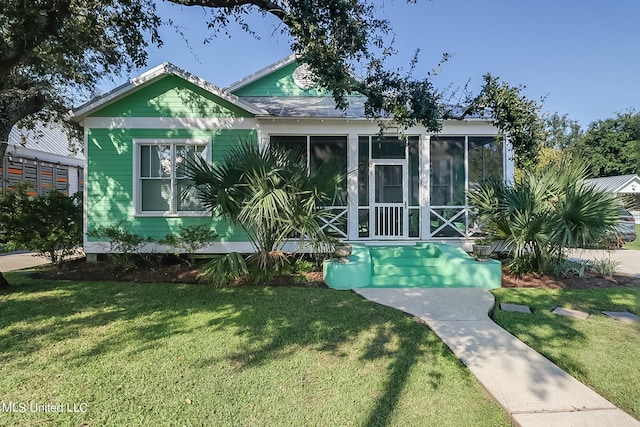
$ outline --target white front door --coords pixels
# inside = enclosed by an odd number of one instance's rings
[[[372,163],[370,171],[370,192],[370,222],[372,226],[373,238],[388,239],[405,238],[408,233],[408,211],[407,207],[408,195],[408,167],[406,160],[387,160]]]

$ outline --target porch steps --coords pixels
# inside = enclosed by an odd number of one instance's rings
[[[325,261],[324,270],[324,277],[326,284],[335,289],[351,289],[361,287],[374,287],[395,288],[404,287],[427,288],[451,288],[474,287],[489,289],[498,288],[501,284],[501,265],[499,261],[478,262],[460,248],[444,244],[424,242],[411,246],[377,246],[353,245],[353,252],[347,263],[332,261]]]
[[[381,246],[369,248],[371,260],[372,272],[369,287],[423,287],[444,288],[477,287],[491,288],[500,286],[500,277],[496,285],[496,280],[487,280],[491,274],[484,274],[489,265],[477,262],[461,249],[448,245],[423,243],[413,246]],[[497,270],[494,264],[493,270]]]
[[[370,286],[377,287],[422,287],[427,286],[448,287],[454,285],[453,277],[440,273],[441,267],[445,261],[437,247],[433,246],[426,247],[410,246],[391,246],[370,248],[372,267],[372,274]]]

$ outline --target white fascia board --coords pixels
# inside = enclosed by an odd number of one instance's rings
[[[76,158],[68,156],[62,156],[58,154],[51,153],[18,146],[10,146],[6,153],[6,157],[14,157],[47,162],[57,164],[71,166],[84,167],[84,158]]]
[[[258,126],[258,122],[254,119],[250,118],[180,118],[158,117],[89,117],[84,120],[84,125],[86,129],[98,128],[111,129],[199,129],[207,130],[216,129],[236,129],[249,130],[254,129]]]
[[[69,113],[70,119],[77,122],[81,122],[85,116],[96,110],[125,96],[147,84],[160,78],[166,75],[174,75],[188,81],[193,84],[233,104],[254,115],[270,115],[267,111],[247,102],[232,94],[170,63],[166,62],[138,76],[133,78],[128,82],[101,96],[77,108]]]
[[[293,54],[283,59],[243,78],[224,88],[225,91],[229,92],[233,92],[254,82],[272,73],[273,72],[290,64],[296,60],[296,56],[297,55]]]

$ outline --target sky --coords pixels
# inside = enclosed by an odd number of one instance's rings
[[[445,53],[452,54],[451,59],[441,67],[433,82],[439,88],[464,86],[469,81],[469,88],[478,91],[482,82],[482,75],[488,72],[513,85],[525,85],[524,95],[532,99],[544,99],[543,112],[565,114],[584,128],[593,121],[608,118],[630,109],[640,110],[640,0],[482,0],[418,0],[415,5],[399,0],[376,1],[380,15],[389,20],[394,31],[397,54],[388,65],[406,69],[416,50],[420,50],[417,77],[433,69]],[[207,44],[202,41],[211,33],[206,27],[206,14],[201,7],[184,7],[158,2],[159,13],[165,19],[172,19],[184,36],[169,27],[162,29],[163,48],[149,48],[148,68],[138,70],[138,74],[165,62],[170,62],[220,87],[224,87],[262,68],[290,55],[289,38],[278,31],[277,20],[256,15],[247,21],[261,39],[257,40],[235,25],[229,27],[230,37],[220,35]],[[102,84],[100,89],[107,91],[126,80],[124,76]]]

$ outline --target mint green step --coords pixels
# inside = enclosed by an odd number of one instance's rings
[[[368,246],[361,244],[354,244],[352,253],[346,264],[333,259],[324,262],[323,275],[326,284],[335,289],[352,289],[362,287],[475,287],[488,289],[499,288],[501,284],[501,263],[495,259],[480,263],[460,248],[439,243],[421,242],[412,246]]]
[[[371,262],[373,266],[380,266],[391,265],[395,266],[418,267],[435,267],[440,266],[446,264],[446,259],[442,257],[434,258],[405,257],[404,257],[400,257],[393,259],[386,259],[372,258]]]
[[[369,287],[453,287],[456,283],[454,278],[450,276],[445,276],[431,274],[427,275],[409,275],[405,276],[385,275],[378,275],[372,277]]]
[[[439,257],[442,253],[438,248],[428,248],[412,246],[402,247],[391,246],[389,247],[374,247],[370,248],[370,254],[373,259],[394,259],[404,257],[414,257],[435,258]]]
[[[427,267],[420,265],[395,265],[387,264],[379,265],[373,264],[372,276],[374,277],[382,275],[403,276],[408,276],[438,274],[442,274],[441,270],[434,266]]]

